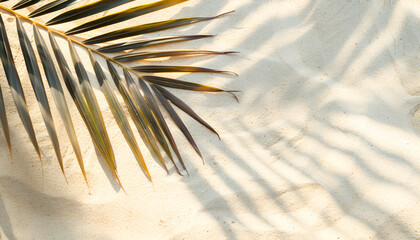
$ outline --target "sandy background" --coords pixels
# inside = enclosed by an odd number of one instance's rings
[[[420,2],[416,0],[375,0],[318,1],[298,0],[223,0],[203,1],[193,0],[159,13],[167,17],[210,16],[233,10],[237,12],[221,19],[155,34],[149,37],[186,34],[218,34],[217,38],[175,45],[171,48],[185,49],[240,50],[240,55],[175,60],[170,63],[187,64],[236,71],[240,77],[204,74],[185,75],[181,78],[241,92],[239,104],[227,94],[206,94],[171,91],[183,99],[219,132],[222,141],[181,112],[204,156],[204,165],[177,129],[173,128],[191,176],[183,177],[176,174],[172,165],[170,176],[144,151],[154,182],[149,182],[140,169],[116,124],[104,98],[96,88],[115,153],[119,173],[126,192],[121,190],[98,160],[88,133],[72,102],[70,106],[85,162],[90,188],[85,185],[60,118],[51,101],[69,183],[62,176],[28,79],[22,56],[15,50],[15,57],[44,159],[44,168],[40,163],[18,116],[2,69],[0,81],[5,98],[11,130],[14,160],[10,159],[2,131],[0,149],[0,239],[289,239],[420,239],[420,75]],[[12,39],[16,32],[13,20],[8,14],[2,14]],[[143,22],[161,19],[158,13],[137,20]],[[18,41],[15,37],[11,44],[18,50]],[[31,35],[31,26],[26,24],[27,28]]]

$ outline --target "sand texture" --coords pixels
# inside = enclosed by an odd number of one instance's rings
[[[90,189],[85,184],[63,124],[53,103],[51,92],[47,92],[60,141],[68,185],[62,175],[28,77],[16,32],[15,20],[7,13],[1,13],[6,25],[44,161],[42,167],[18,116],[2,66],[0,72],[0,80],[8,114],[14,157],[11,161],[2,130],[0,133],[0,240],[43,239],[156,239],[191,240],[214,239],[260,240],[277,239],[359,239],[420,239],[420,0],[316,0],[192,0],[174,7],[136,19],[139,24],[163,19],[196,16],[211,16],[234,10],[231,15],[212,21],[152,34],[144,38],[192,34],[217,34],[218,37],[163,47],[158,49],[195,49],[229,51],[240,51],[238,55],[173,59],[165,64],[193,65],[237,72],[239,77],[214,74],[174,74],[168,75],[229,90],[238,90],[239,104],[228,94],[209,94],[170,90],[188,104],[220,134],[221,140],[185,114],[178,111],[203,153],[204,164],[175,125],[168,120],[191,176],[179,176],[167,158],[170,175],[140,144],[154,182],[147,180],[118,127],[97,82],[93,84],[113,146],[120,176],[126,192],[121,189],[98,157],[87,130],[69,94],[66,95],[83,155]],[[94,73],[83,49],[77,47],[92,77]],[[75,23],[59,25],[64,31],[86,20],[80,20]],[[32,27],[25,22],[25,27],[33,41]],[[69,58],[66,42],[58,38]],[[107,29],[123,27],[127,23],[121,23]],[[39,20],[48,20],[52,14]]]

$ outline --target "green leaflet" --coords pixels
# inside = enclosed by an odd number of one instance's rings
[[[126,81],[137,106],[138,106],[143,117],[150,132],[155,138],[168,156],[174,162],[172,155],[165,139],[162,131],[159,125],[153,115],[148,105],[144,96],[140,91],[138,86],[135,83],[133,79],[128,71],[124,69],[124,73]]]
[[[63,23],[76,20],[82,18],[101,12],[105,11],[124,4],[132,1],[134,0],[99,0],[95,2],[88,4],[82,6],[65,12],[55,17],[47,22],[46,25],[60,24]]]
[[[201,118],[186,104],[180,99],[165,89],[156,85],[155,86],[155,87],[164,97],[190,116],[198,122],[214,133],[220,138],[220,137],[216,131],[207,123]]]
[[[96,140],[98,149],[101,155],[121,186],[121,184],[117,175],[116,170],[116,165],[114,155],[112,148],[99,106],[90,83],[87,73],[71,41],[68,41],[71,55],[79,82],[81,89],[81,94],[84,98],[84,108],[86,108],[87,116],[91,124],[92,132],[94,132],[94,139]]]
[[[123,110],[117,99],[117,98],[111,88],[109,81],[106,77],[101,67],[91,52],[89,51],[90,60],[94,68],[95,73],[102,90],[110,107],[118,125],[119,125],[120,129],[128,143],[136,158],[141,165],[146,174],[151,181],[151,177],[134,135],[127,119],[123,112]]]
[[[140,65],[142,66],[138,66],[132,67],[132,69],[139,72],[148,73],[154,73],[175,72],[185,72],[206,73],[215,73],[228,74],[232,75],[237,76],[237,74],[233,72],[227,71],[221,71],[213,69],[200,67],[190,66],[183,66],[161,65]]]
[[[232,94],[239,91],[227,91],[217,88],[200,84],[190,82],[182,81],[182,80],[163,77],[147,75],[142,77],[148,82],[162,86],[167,87],[178,89],[193,91],[206,92],[226,92],[230,94],[237,100],[238,100],[236,96],[237,95]]]
[[[27,7],[34,4],[39,2],[41,0],[22,0],[16,4],[11,8],[14,10],[15,10]]]
[[[156,87],[155,85],[152,85],[152,89],[153,89],[157,97],[171,117],[175,123],[190,143],[191,145],[200,157],[203,158],[201,153],[198,147],[190,133],[185,125],[179,116],[170,104],[168,100],[164,97],[163,96]]]
[[[165,51],[141,52],[131,53],[119,55],[113,58],[113,59],[118,61],[121,62],[126,62],[140,60],[156,58],[169,57],[177,57],[186,56],[190,57],[193,56],[214,55],[222,55],[235,53],[237,53],[232,51],[224,52],[213,51],[201,50],[178,50],[176,51]]]
[[[101,52],[106,53],[122,51],[127,50],[144,48],[148,47],[161,45],[165,44],[181,42],[186,41],[196,40],[204,38],[214,37],[214,35],[186,35],[188,36],[168,37],[155,39],[145,40],[133,41],[122,43],[114,44],[99,48],[97,50]]]
[[[126,104],[138,131],[143,141],[149,149],[154,156],[158,158],[158,159],[162,164],[168,173],[168,170],[159,149],[154,136],[151,133],[142,113],[135,99],[126,82],[121,79],[118,74],[115,68],[110,61],[107,61],[108,69],[109,69],[115,84],[116,85]]]
[[[37,27],[33,24],[33,30],[36,44],[41,61],[43,65],[44,70],[55,104],[66,129],[68,135],[73,148],[80,167],[84,178],[87,184],[87,179],[85,171],[81,152],[74,128],[70,113],[68,107],[61,84],[53,62],[52,58],[44,40],[41,35]]]
[[[35,53],[30,42],[25,30],[22,25],[21,21],[16,17],[17,28],[19,39],[20,44],[23,54],[31,83],[40,108],[41,114],[42,116],[55,151],[61,169],[65,177],[64,168],[58,138],[47,98],[41,76]]]
[[[128,37],[144,34],[160,31],[181,26],[183,26],[199,22],[215,19],[230,13],[230,12],[213,17],[195,17],[170,20],[152,23],[135,26],[117,30],[107,33],[85,40],[84,43],[89,44],[95,44],[115,40]]]
[[[76,34],[92,30],[114,24],[121,22],[152,12],[165,8],[184,2],[189,0],[162,0],[157,2],[136,6],[122,11],[99,18],[93,20],[85,23],[66,32],[66,34]]]
[[[39,148],[33,127],[30,116],[28,110],[25,98],[19,77],[16,68],[11,51],[10,46],[4,24],[4,23],[2,18],[0,14],[0,56],[2,63],[12,94],[13,99],[17,108],[19,114],[25,128],[36,151],[41,162],[42,162],[41,156]]]
[[[56,0],[51,2],[50,2],[40,7],[29,14],[28,17],[38,17],[42,15],[50,13],[64,8],[68,6],[78,0]]]
[[[174,139],[170,131],[155,99],[152,93],[146,83],[143,79],[139,78],[138,80],[141,92],[142,92],[147,102],[147,103],[156,119],[160,127],[164,133],[171,146],[182,166],[184,170],[188,172],[186,168],[185,164],[179,152],[178,148]],[[175,163],[172,158],[172,160],[175,166],[177,165]]]
[[[121,187],[121,183],[117,174],[116,169],[113,152],[109,141],[101,115],[97,115],[95,104],[97,102],[88,102],[87,98],[82,90],[81,84],[74,79],[65,59],[50,31],[49,33],[50,41],[67,87],[88,129],[94,144],[107,165],[118,182]],[[87,84],[85,79],[81,78],[82,83],[84,84],[85,92],[89,91]],[[72,57],[76,59],[75,64],[77,66],[77,57],[73,52]],[[94,96],[88,96],[88,98],[94,98]],[[80,69],[78,69],[79,73]]]

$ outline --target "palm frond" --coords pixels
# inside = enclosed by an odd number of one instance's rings
[[[172,105],[176,106],[221,138],[214,129],[194,112],[185,102],[168,91],[164,87],[201,92],[228,92],[236,98],[233,92],[196,83],[152,75],[143,76],[143,73],[185,72],[220,73],[237,75],[231,72],[192,66],[158,65],[139,65],[132,67],[125,65],[126,62],[156,58],[185,57],[204,55],[222,55],[236,52],[229,51],[193,50],[181,50],[153,51],[145,50],[141,52],[125,53],[113,57],[106,54],[110,53],[149,48],[161,45],[209,38],[215,35],[191,35],[166,37],[153,39],[131,40],[119,43],[108,43],[115,40],[156,32],[222,17],[230,12],[211,17],[193,17],[177,19],[166,19],[162,21],[137,25],[99,34],[93,34],[93,37],[81,42],[69,36],[94,30],[132,19],[143,15],[189,1],[187,0],[161,0],[146,4],[142,4],[98,17],[92,17],[82,25],[73,27],[64,34],[50,26],[88,17],[101,12],[111,11],[122,5],[136,1],[134,0],[100,0],[77,7],[72,7],[75,0],[55,0],[45,4],[36,0],[22,0],[14,3],[12,7],[5,6],[1,0],[0,10],[16,17],[17,36],[12,36],[19,39],[20,47],[28,74],[49,136],[63,175],[65,171],[60,148],[59,137],[55,128],[41,73],[40,62],[57,110],[63,123],[85,180],[88,183],[82,156],[64,91],[68,91],[88,130],[91,138],[100,155],[120,185],[113,149],[98,102],[92,87],[91,80],[97,81],[103,94],[120,129],[135,157],[149,179],[151,178],[147,165],[126,115],[112,86],[113,82],[118,89],[143,142],[152,154],[168,172],[163,152],[172,163],[177,171],[181,174],[176,161],[176,157],[184,171],[188,171],[169,126],[161,110],[163,107],[199,156],[203,157],[192,136]],[[24,127],[40,159],[41,155],[20,79],[13,57],[5,25],[0,14],[0,57],[13,98]],[[2,90],[0,85],[0,120],[11,156],[12,148]],[[95,79],[90,79],[87,70],[76,49],[75,44],[88,53],[95,75]],[[67,40],[72,64],[69,64],[63,53],[64,49],[56,41],[57,36]],[[32,23],[36,52],[32,45],[22,21]],[[33,20],[32,18],[55,13],[56,15],[45,23]],[[27,16],[20,14],[17,10],[29,6],[37,8]],[[45,42],[40,29],[48,33],[49,41]],[[107,67],[101,66],[97,58],[105,59]],[[106,43],[104,47],[89,46],[89,44]],[[123,79],[119,74],[117,68],[122,68],[124,75]],[[48,42],[52,46],[53,54],[48,50]],[[66,87],[61,86],[60,75],[63,79]],[[111,75],[111,81],[106,76],[107,70]]]

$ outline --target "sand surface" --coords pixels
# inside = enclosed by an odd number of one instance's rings
[[[64,158],[68,184],[62,175],[38,108],[26,71],[21,52],[13,51],[44,159],[42,167],[19,118],[2,70],[0,80],[8,112],[14,157],[12,162],[1,130],[0,160],[0,239],[192,239],[420,239],[420,2],[416,0],[343,0],[339,1],[321,0],[220,0],[204,1],[193,0],[159,13],[140,18],[139,22],[156,21],[160,16],[171,17],[210,16],[233,10],[237,12],[220,19],[155,34],[147,37],[188,34],[218,34],[216,38],[175,45],[171,49],[239,50],[239,55],[172,60],[172,64],[189,64],[238,72],[239,77],[210,74],[185,75],[181,78],[230,90],[240,90],[238,104],[229,94],[207,94],[171,91],[183,99],[219,132],[221,140],[184,114],[180,113],[203,153],[204,165],[172,122],[172,128],[191,176],[180,177],[169,163],[170,175],[142,148],[154,181],[147,180],[126,143],[96,82],[95,89],[113,146],[120,176],[126,192],[121,190],[100,161],[76,108],[67,95],[86,167],[90,189],[86,186],[61,121],[48,92]],[[14,49],[19,49],[14,22],[10,15],[2,14]],[[32,37],[31,25],[24,24]]]

